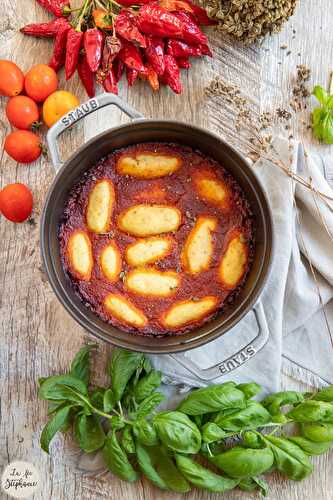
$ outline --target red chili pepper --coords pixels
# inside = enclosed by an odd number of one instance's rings
[[[160,0],[159,3],[160,6],[171,12],[176,11],[185,11],[191,13],[194,19],[198,24],[207,26],[214,25],[218,24],[218,22],[209,18],[205,9],[192,3],[191,1],[187,0]]]
[[[117,57],[114,61],[113,65],[113,69],[115,76],[117,82],[119,82],[122,76],[125,66],[123,62],[119,59]]]
[[[206,36],[192,19],[190,15],[187,12],[181,11],[174,14],[182,23],[183,27],[182,35],[182,39],[186,42],[193,44],[200,44],[207,45],[208,41]]]
[[[104,37],[103,33],[97,28],[93,28],[87,30],[84,34],[83,43],[86,55],[88,65],[93,73],[97,72],[101,62],[102,56]]]
[[[74,73],[77,67],[82,40],[83,36],[83,32],[74,30],[76,29],[71,28],[67,34],[66,54],[65,63],[65,70],[66,80],[69,80]]]
[[[163,75],[165,69],[164,56],[164,42],[162,38],[156,37],[147,37],[147,47],[144,52],[147,59],[150,64],[157,74],[158,75]]]
[[[173,39],[169,39],[166,46],[167,48],[167,53],[174,56],[176,59],[180,58],[192,56],[196,56],[197,57],[202,55],[201,48],[200,46],[196,46],[190,45],[180,40]]]
[[[43,23],[39,23],[31,24],[27,25],[20,29],[20,32],[24,33],[25,35],[46,38],[51,38],[55,37],[58,31],[63,24],[68,24],[67,20],[63,18],[58,18],[51,21]]]
[[[182,91],[182,87],[180,79],[180,74],[179,67],[176,60],[172,55],[166,54],[165,57],[165,71],[163,76],[163,80],[176,94],[180,94]]]
[[[151,2],[151,0],[119,0],[118,3],[123,6],[128,7],[132,6],[133,5],[143,5]]]
[[[127,67],[126,70],[126,75],[127,81],[129,86],[133,86],[138,77],[139,72],[136,70],[132,68]]]
[[[66,21],[59,29],[56,36],[54,45],[53,54],[51,59],[48,65],[53,68],[57,73],[65,63],[66,53],[67,35],[70,28],[71,28],[70,24]]]
[[[155,91],[159,90],[159,81],[157,72],[154,69],[152,65],[148,63],[146,67],[147,67],[147,78],[150,84],[152,89]]]
[[[147,44],[145,37],[139,30],[137,26],[137,19],[135,15],[131,12],[127,10],[123,9],[120,13],[116,18],[115,25],[115,29],[117,33],[125,39],[131,42],[137,42],[141,48],[146,48]]]
[[[116,94],[118,94],[118,90],[116,77],[112,67],[111,67],[106,78],[103,83],[103,86],[106,91],[109,92]]]
[[[84,86],[89,97],[91,98],[95,96],[95,76],[94,74],[89,67],[86,55],[81,55],[78,62],[78,66],[77,68],[80,79]]]
[[[119,57],[127,67],[138,70],[138,72],[145,71],[145,67],[142,60],[141,55],[137,47],[132,43],[126,40],[122,40],[122,48],[119,53]]]
[[[103,71],[107,72],[111,67],[113,62],[119,53],[121,49],[122,45],[121,41],[115,36],[107,36],[105,39],[102,57],[102,65]]]
[[[202,44],[203,45],[199,45],[201,52],[202,55],[206,55],[210,57],[212,57],[212,53],[208,45]]]
[[[180,57],[176,59],[178,67],[184,69],[189,69],[191,66],[191,64],[188,58],[186,57]]]
[[[138,14],[138,26],[141,32],[161,37],[179,37],[183,35],[184,28],[183,23],[176,15],[160,7],[156,4],[152,3],[153,4],[148,4],[141,7]]]
[[[49,12],[53,13],[54,15],[58,17],[62,17],[64,14],[64,10],[65,6],[70,8],[70,1],[68,0],[37,0],[37,2]]]

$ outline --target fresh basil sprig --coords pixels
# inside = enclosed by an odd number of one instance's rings
[[[314,109],[312,113],[312,124],[313,132],[316,138],[326,144],[333,144],[333,95],[328,94],[325,89],[318,85],[313,88],[313,94],[317,99],[321,106]]]
[[[78,352],[71,365],[68,373],[39,379],[38,397],[48,402],[48,421],[41,434],[40,442],[42,449],[48,452],[51,441],[58,431],[65,432],[71,429],[78,445],[84,452],[91,453],[100,450],[106,466],[113,474],[126,481],[136,481],[141,473],[160,489],[181,493],[189,492],[192,486],[211,492],[221,493],[237,487],[246,492],[257,490],[266,496],[268,485],[260,475],[275,469],[292,480],[301,480],[313,472],[310,457],[324,453],[333,445],[333,385],[315,393],[303,393],[292,391],[285,391],[270,395],[261,401],[255,401],[262,387],[254,382],[239,384],[228,382],[190,392],[178,406],[177,411],[157,411],[165,396],[159,390],[162,378],[161,373],[153,369],[149,359],[142,354],[118,349],[114,350],[107,370],[111,380],[107,387],[91,387],[90,372],[90,355],[96,345],[86,345]],[[293,436],[287,436],[285,424],[294,424]]]

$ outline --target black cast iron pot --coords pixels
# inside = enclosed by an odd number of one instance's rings
[[[259,298],[268,277],[272,258],[273,238],[272,219],[268,202],[262,187],[253,170],[244,158],[219,137],[203,129],[177,121],[155,120],[146,119],[115,95],[104,93],[87,102],[66,115],[49,130],[47,138],[51,156],[57,174],[49,190],[43,212],[41,224],[41,251],[48,278],[55,293],[62,304],[77,322],[93,335],[112,344],[131,350],[157,354],[168,354],[179,353],[174,358],[202,379],[209,380],[234,369],[256,354],[267,342],[269,332],[262,305]],[[190,146],[200,150],[220,163],[233,175],[243,189],[252,207],[256,222],[256,245],[254,262],[244,287],[232,305],[209,322],[189,332],[178,336],[172,335],[161,338],[146,337],[125,332],[104,322],[87,308],[75,293],[62,266],[58,238],[58,227],[69,192],[85,171],[97,163],[99,159],[113,150],[134,144],[153,141],[177,143]],[[63,165],[59,158],[57,139],[65,130],[90,113],[112,103],[134,120],[129,124],[114,128],[100,134],[82,146]],[[203,370],[188,360],[182,352],[205,344],[228,332],[234,326],[251,310],[255,315],[258,326],[257,336],[246,346],[239,335],[239,349],[234,355],[214,366]]]

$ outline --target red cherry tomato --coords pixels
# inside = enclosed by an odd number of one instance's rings
[[[58,84],[58,80],[56,72],[52,68],[47,65],[43,64],[38,64],[29,70],[29,71],[26,75],[24,84],[27,95],[37,102],[42,102],[52,93],[57,89]]]
[[[23,184],[19,183],[11,184],[4,187],[0,192],[0,212],[9,220],[16,223],[20,223],[26,220],[31,214],[33,206],[33,197],[29,188]]]
[[[21,93],[23,89],[24,83],[24,76],[22,72],[15,63],[7,60],[0,60],[0,95],[11,97],[15,96]]]
[[[6,137],[5,141],[4,148],[8,155],[18,162],[23,163],[30,163],[36,160],[40,155],[42,151],[41,143],[40,139],[37,135],[32,132],[24,130],[18,130],[11,133]]]
[[[16,96],[9,99],[6,108],[6,114],[9,121],[13,126],[19,129],[28,130],[35,124],[38,123],[39,117],[39,112],[37,104],[29,97],[25,96]]]

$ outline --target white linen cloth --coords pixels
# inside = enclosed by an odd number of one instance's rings
[[[329,231],[333,234],[333,213],[320,198],[285,174],[277,166],[266,160],[261,160],[253,166],[265,189],[272,209],[275,235],[275,254],[271,273],[261,298],[271,335],[266,345],[259,353],[237,369],[210,382],[200,380],[168,355],[152,355],[151,359],[155,367],[165,374],[165,384],[185,384],[183,389],[231,380],[240,382],[255,381],[261,384],[266,393],[278,390],[281,370],[298,379],[319,387],[328,384],[333,384],[333,351],[315,281],[306,258],[307,251],[315,270],[323,302],[326,306],[327,318],[333,331],[333,243],[323,226],[317,207],[320,211]],[[206,345],[186,352],[186,356],[202,368],[212,366],[238,351],[240,347],[239,336],[243,338],[243,346],[256,335],[257,328],[253,314],[249,313],[237,326],[225,335]],[[317,155],[307,156],[300,144],[294,142],[292,150],[288,141],[278,138],[273,145],[282,160],[307,181],[311,178],[315,187],[333,198],[333,191],[325,178],[325,162]],[[295,211],[294,195],[298,209],[298,218]]]

